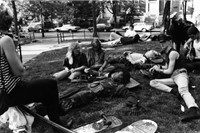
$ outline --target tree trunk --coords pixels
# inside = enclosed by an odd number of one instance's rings
[[[186,12],[187,4],[187,0],[184,0],[183,3],[183,21],[186,22],[187,21],[186,16]]]
[[[40,8],[41,14],[41,27],[42,37],[45,37],[44,32],[44,27],[43,14],[42,16],[43,9],[41,8],[43,8],[41,0],[40,2],[41,10]]]
[[[96,2],[94,1],[92,1],[93,9],[93,37],[98,37],[97,33],[96,20]]]
[[[116,10],[117,6],[117,2],[115,1],[113,1],[113,7],[112,11],[113,11],[114,22],[114,26],[116,29],[117,25],[117,8]]]
[[[166,33],[169,28],[170,24],[170,0],[166,1],[164,10],[163,19],[164,30],[163,33]]]

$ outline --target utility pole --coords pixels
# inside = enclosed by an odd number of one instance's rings
[[[10,1],[12,2],[13,11],[14,17],[15,29],[15,33],[18,38],[18,43],[17,41],[19,49],[20,59],[22,62],[22,55],[21,48],[21,44],[19,42],[19,38],[18,27],[17,14],[15,2],[15,0]]]

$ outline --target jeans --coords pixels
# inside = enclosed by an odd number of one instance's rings
[[[122,37],[122,35],[120,35],[114,32],[111,32],[109,39],[110,40],[114,40],[118,39]]]
[[[36,80],[28,82],[22,81],[18,82],[16,86],[8,95],[9,102],[9,106],[25,105],[34,102],[40,102],[44,104],[46,108],[47,112],[47,114],[49,117],[49,119],[59,124],[60,124],[59,114],[59,103],[58,92],[57,83],[55,80],[49,79],[38,79],[40,80]]]
[[[174,85],[178,86],[178,90],[183,99],[185,103],[188,108],[193,107],[198,107],[198,105],[196,104],[194,99],[189,91],[189,86],[188,88],[189,81],[188,76],[186,71],[178,72],[176,72],[180,70],[179,68],[178,70],[174,72],[172,77],[171,78],[161,79],[155,79],[150,81],[150,86],[159,90],[167,92],[169,92],[173,89],[169,86],[174,86]]]

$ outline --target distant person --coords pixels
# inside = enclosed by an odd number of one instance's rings
[[[58,80],[61,80],[65,78],[69,79],[70,81],[81,76],[82,73],[84,73],[84,70],[87,66],[87,58],[85,54],[80,51],[80,47],[78,42],[74,43],[71,43],[69,47],[68,46],[68,50],[63,64],[64,70],[58,72],[52,75]]]
[[[1,115],[10,107],[21,105],[24,105],[35,102],[39,102],[43,103],[46,107],[48,116],[50,120],[59,124],[62,124],[60,118],[59,119],[60,111],[61,107],[59,105],[58,90],[56,81],[52,79],[41,79],[29,81],[23,81],[22,78],[25,72],[25,68],[21,61],[20,60],[18,53],[16,52],[17,44],[16,42],[15,45],[12,36],[8,36],[8,32],[12,23],[13,18],[11,10],[6,5],[2,4],[0,6],[0,62],[0,89],[4,89],[7,94],[8,99],[6,104],[8,108],[2,108],[0,109]]]
[[[134,29],[133,23],[132,25],[131,23],[128,30],[126,30],[126,31],[124,35],[124,36],[118,32],[111,32],[109,39],[109,41],[107,42],[102,42],[102,46],[109,46],[111,47],[121,45],[125,45],[129,44],[136,43],[139,41],[143,41],[140,38],[140,37],[136,32]]]

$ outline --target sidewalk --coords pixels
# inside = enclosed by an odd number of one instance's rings
[[[38,55],[43,52],[49,51],[57,49],[62,49],[60,48],[68,47],[69,45],[72,41],[73,40],[69,40],[69,42],[66,41],[59,44],[58,45],[57,38],[56,39],[48,38],[44,38],[42,39],[37,39],[37,42],[34,42],[29,44],[21,45],[22,57],[23,63],[25,63],[30,60],[37,56]],[[90,42],[88,40],[86,41],[82,41],[83,44],[86,43]]]

